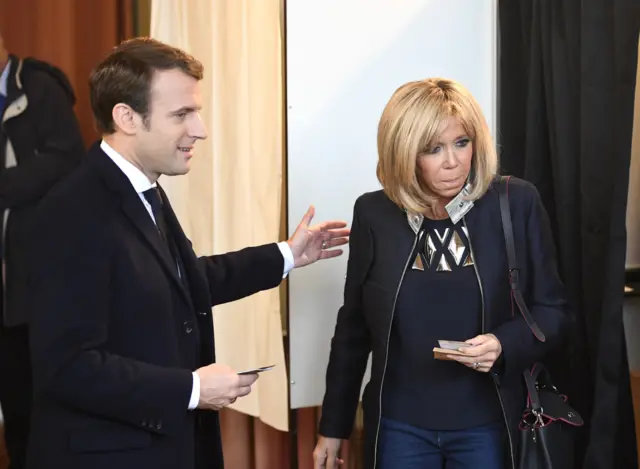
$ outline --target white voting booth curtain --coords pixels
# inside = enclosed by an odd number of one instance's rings
[[[183,177],[163,177],[161,181],[184,228],[198,254],[222,253],[248,246],[277,241],[280,233],[283,166],[283,99],[282,22],[280,1],[232,0],[152,0],[151,37],[188,51],[204,64],[205,77],[201,85],[204,103],[202,117],[209,131],[209,139],[197,144],[191,172]],[[237,401],[231,408],[259,418],[268,425],[284,431],[288,431],[288,389],[282,336],[280,295],[277,288],[233,303],[216,307],[214,313],[217,361],[239,370],[277,363],[275,370],[262,374],[250,395]]]

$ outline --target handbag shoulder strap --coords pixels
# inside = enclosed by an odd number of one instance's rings
[[[519,280],[519,271],[517,264],[514,239],[510,208],[508,194],[508,188],[509,176],[502,176],[500,180],[499,191],[500,206],[503,229],[507,253],[509,272],[509,281],[512,295],[520,311],[528,326],[536,338],[541,342],[545,342],[546,338],[544,334],[539,327],[531,315],[525,302],[520,289]]]
[[[536,379],[537,375],[535,367],[531,371],[527,369],[523,373],[523,375],[528,395],[528,407],[535,413],[542,412],[542,407],[536,384]]]

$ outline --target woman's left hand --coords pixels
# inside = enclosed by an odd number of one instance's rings
[[[488,372],[502,353],[502,348],[500,343],[496,336],[492,334],[484,334],[465,341],[471,347],[464,347],[457,349],[465,355],[449,355],[450,358],[475,370],[481,372]]]

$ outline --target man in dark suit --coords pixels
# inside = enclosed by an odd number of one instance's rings
[[[254,247],[223,255],[197,258],[157,180],[160,175],[187,174],[195,142],[207,136],[199,114],[201,103],[199,84],[203,73],[201,64],[184,52],[151,39],[134,39],[121,44],[93,72],[90,80],[91,102],[103,140],[91,149],[85,163],[43,201],[39,211],[33,247],[31,346],[34,370],[34,406],[28,458],[29,469],[61,468],[74,469],[203,468],[218,469],[223,467],[217,410],[249,393],[257,375],[240,375],[225,365],[215,363],[211,307],[277,286],[291,268],[339,255],[341,251],[328,249],[345,243],[348,232],[343,222],[327,222],[311,228],[312,208],[288,242]]]
[[[3,268],[0,273],[0,403],[4,419],[5,440],[10,460],[10,469],[24,469],[31,408],[31,368],[29,353],[27,301],[29,297],[27,261],[28,254],[27,239],[36,206],[49,189],[67,175],[80,163],[85,150],[78,123],[73,110],[75,95],[66,75],[54,66],[33,58],[23,58],[7,53],[0,33],[0,254]]]

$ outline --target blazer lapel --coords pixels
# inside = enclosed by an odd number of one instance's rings
[[[193,303],[198,311],[205,311],[210,309],[209,288],[205,278],[199,270],[197,265],[198,261],[191,244],[184,232],[173,210],[166,194],[162,188],[158,185],[165,208],[165,214],[167,225],[173,236],[179,254],[183,263]]]
[[[157,228],[136,192],[126,176],[96,144],[89,152],[89,156],[97,167],[112,191],[120,196],[123,211],[132,224],[137,230],[141,237],[155,254],[163,268],[187,303],[191,305],[190,297],[179,276],[177,267],[167,245],[162,239]]]
[[[136,227],[143,238],[154,252],[168,275],[174,282],[176,287],[184,297],[188,304],[191,304],[190,298],[178,273],[178,268],[164,240],[162,239],[158,230],[135,191],[134,194],[137,198],[125,197],[122,202],[122,206],[125,213],[134,226]]]

